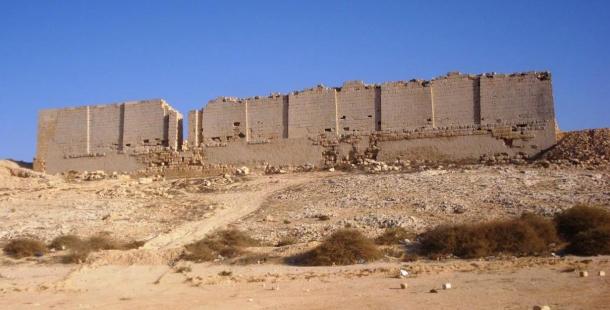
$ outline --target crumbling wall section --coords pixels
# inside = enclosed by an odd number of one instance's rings
[[[485,125],[518,124],[524,124],[534,122],[544,122],[553,121],[555,117],[554,112],[550,72],[531,72],[507,75],[503,74],[485,74],[480,77],[481,123]]]
[[[37,152],[35,162],[35,170],[55,173],[70,170],[94,170],[131,171],[139,167],[137,161],[129,156],[134,154],[166,148],[180,150],[182,142],[182,115],[162,100],[148,100],[107,105],[86,106],[74,108],[42,110],[39,116]]]
[[[210,101],[205,108],[189,112],[189,139],[192,150],[182,149],[182,115],[162,100],[150,100],[107,105],[41,111],[39,118],[37,156],[34,164],[36,169],[53,173],[72,169],[76,170],[115,169],[119,171],[132,171],[147,165],[163,170],[169,166],[181,170],[206,163],[217,164],[260,164],[289,165],[312,164],[329,166],[341,162],[356,162],[365,158],[391,159],[401,157],[416,157],[458,160],[494,153],[534,155],[555,144],[555,125],[550,73],[531,72],[507,75],[498,74],[468,75],[454,73],[429,81],[416,80],[370,85],[358,81],[346,82],[339,88],[317,87],[284,95],[275,95],[242,99],[222,97]]]
[[[434,127],[448,127],[476,125],[480,124],[479,76],[454,73],[447,74],[449,75],[432,80],[432,90],[434,122]]]
[[[333,88],[328,88],[320,85],[314,88],[299,92],[294,92],[289,95],[288,128],[288,138],[299,138],[316,136],[322,133],[337,135],[337,91]]]
[[[341,88],[337,90],[337,125],[339,134],[355,134],[370,133],[376,131],[376,104],[379,94],[375,85],[367,85],[360,81],[351,81],[343,84]]]
[[[188,134],[187,141],[191,147],[199,147],[202,142],[203,129],[202,128],[202,110],[190,110],[188,116]]]
[[[430,83],[420,80],[415,80],[408,82],[392,82],[381,84],[381,122],[380,129],[384,131],[396,131],[411,130],[421,128],[432,127],[433,121],[432,98]]]
[[[247,107],[247,119],[248,141],[252,143],[265,143],[274,140],[286,138],[288,134],[287,129],[288,119],[288,96],[273,94],[271,96],[265,97],[258,97],[246,99]]]
[[[122,150],[123,126],[123,119],[124,105],[118,105],[105,105],[89,106],[89,128],[90,144],[88,153],[99,154],[105,154],[111,152],[115,152],[118,150]],[[65,118],[67,122],[70,118]]]
[[[246,141],[247,128],[246,121],[246,109],[247,105],[246,101],[227,97],[220,97],[208,102],[207,106],[203,109],[202,116],[203,142],[208,145],[226,142],[239,141]]]

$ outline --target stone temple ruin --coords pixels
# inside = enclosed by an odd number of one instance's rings
[[[471,75],[452,73],[429,81],[415,80],[369,85],[359,81],[346,82],[342,87],[332,88],[321,86],[291,93],[241,99],[224,97],[212,100],[202,109],[190,111],[188,115],[188,140],[183,140],[182,115],[161,99],[59,109],[42,110],[39,115],[37,152],[33,168],[50,173],[101,170],[107,171],[175,173],[236,165],[313,166],[330,167],[343,163],[353,163],[367,158],[383,161],[422,159],[445,161],[477,160],[482,156],[502,154],[506,156],[533,156],[555,144],[555,119],[550,72],[527,72],[529,73]]]

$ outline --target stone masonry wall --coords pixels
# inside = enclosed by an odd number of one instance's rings
[[[247,106],[247,123],[248,141],[253,143],[266,142],[273,140],[288,138],[288,96],[276,95],[272,95],[268,97],[260,97],[250,98],[246,100]]]
[[[299,138],[319,135],[320,133],[333,134],[337,135],[337,89],[318,86],[301,92],[290,93],[288,103],[289,107],[288,112],[288,138]]]
[[[376,130],[376,110],[379,93],[376,85],[366,85],[358,80],[345,83],[337,93],[337,121],[340,134],[361,133],[369,133]]]
[[[447,76],[438,78],[432,81],[432,92],[434,115],[433,127],[447,127],[480,124],[479,78],[476,76],[467,75],[456,73],[452,73]]]
[[[533,121],[544,121],[555,120],[551,81],[549,73],[543,73],[515,74],[507,75],[501,74],[493,75],[489,74],[480,76],[481,124],[510,124],[525,123]]]
[[[381,124],[380,128],[385,131],[395,131],[410,130],[427,127],[431,128],[433,123],[432,100],[431,89],[430,84],[422,81],[413,81],[409,82],[395,82],[385,83],[381,85]]]
[[[179,150],[182,143],[182,115],[162,100],[149,100],[147,101],[127,102],[119,104],[88,106],[74,108],[41,110],[39,117],[37,153],[34,165],[36,170],[53,173],[69,170],[94,170],[99,169],[132,170],[138,167],[130,155],[156,148],[167,148]]]
[[[203,131],[202,138],[204,143],[216,143],[242,140],[245,140],[247,132],[246,127],[246,101],[230,98],[226,98],[222,97],[210,101],[202,113],[202,127]]]
[[[417,80],[390,82],[379,85],[369,85],[359,81],[350,81],[337,88],[320,86],[284,95],[279,94],[241,99],[222,96],[212,100],[202,109],[189,112],[188,144],[198,156],[189,157],[182,151],[182,115],[162,100],[153,100],[107,105],[40,111],[39,122],[36,169],[57,172],[69,169],[89,170],[100,169],[114,169],[128,171],[151,164],[146,155],[167,151],[172,154],[167,161],[154,161],[158,170],[167,165],[189,166],[193,163],[234,164],[270,163],[295,165],[309,163],[327,165],[356,156],[379,156],[383,159],[417,157],[461,160],[493,153],[534,155],[555,144],[555,120],[550,73],[544,72],[469,75],[453,73],[428,81]],[[170,162],[178,158],[183,162],[179,164]]]

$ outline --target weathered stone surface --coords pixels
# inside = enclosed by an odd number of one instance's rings
[[[531,72],[507,75],[486,74],[472,75],[453,73],[429,81],[391,82],[380,85],[351,81],[335,88],[322,86],[292,93],[248,98],[219,97],[208,102],[204,109],[189,111],[188,143],[183,142],[182,115],[162,100],[152,100],[41,111],[39,117],[38,142],[34,169],[54,173],[72,170],[93,170],[132,172],[144,169],[152,173],[161,173],[206,165],[291,166],[312,165],[327,169],[343,164],[362,164],[364,159],[387,162],[423,159],[442,161],[478,160],[484,155],[494,160],[496,154],[505,154],[506,161],[524,163],[526,159],[555,144],[555,120],[550,75],[546,72]],[[395,166],[371,165],[371,172],[396,170]]]

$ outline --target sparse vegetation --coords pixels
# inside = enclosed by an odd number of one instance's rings
[[[327,215],[322,214],[317,216],[318,220],[322,221],[326,221],[330,220],[330,217]]]
[[[376,260],[382,257],[382,254],[373,241],[367,238],[357,230],[347,229],[342,229],[334,233],[329,237],[320,245],[312,250],[291,259],[288,261],[300,265],[317,266],[342,265],[347,265],[368,262]]]
[[[232,263],[236,265],[243,265],[260,264],[264,263],[270,260],[271,258],[269,255],[260,253],[255,253],[257,254],[247,254],[243,256],[238,258],[233,262]]]
[[[423,255],[434,258],[451,255],[463,258],[474,258],[502,254],[507,254],[520,256],[531,255],[539,255],[550,251],[552,244],[558,241],[553,223],[549,220],[533,215],[525,215],[520,218],[516,219],[477,224],[449,225],[442,225],[424,233],[420,237],[420,250]]]
[[[218,275],[223,276],[231,276],[233,274],[232,271],[228,271],[224,270],[220,272],[219,271]]]
[[[52,240],[48,247],[53,250],[62,250],[74,248],[80,246],[82,242],[81,238],[75,235],[62,235]]]
[[[74,235],[66,235],[55,238],[50,244],[48,248],[58,250],[68,250],[68,253],[60,258],[60,262],[68,264],[73,263],[81,263],[85,261],[91,252],[103,250],[127,250],[137,248],[143,245],[144,241],[138,241],[122,242],[105,235],[93,236],[84,240]]]
[[[47,252],[47,248],[45,244],[41,241],[35,239],[27,238],[19,238],[11,240],[3,249],[6,255],[19,259],[20,258],[35,256],[42,256]]]
[[[589,255],[610,254],[610,212],[604,209],[598,207],[582,206],[582,205],[571,208],[560,213],[555,216],[555,222],[559,233],[562,238],[569,243],[565,250],[568,253],[578,255]]]
[[[398,244],[407,239],[411,239],[415,237],[414,233],[408,231],[402,227],[392,227],[386,229],[382,234],[375,239],[375,243],[381,245],[389,245]]]
[[[597,255],[606,255],[610,254],[610,225],[596,227],[585,231],[580,232],[573,237],[570,243],[566,248],[566,252],[571,254],[588,256]]]
[[[297,239],[295,237],[291,236],[287,236],[283,238],[275,245],[278,247],[280,247],[290,245],[297,243]]]
[[[231,258],[236,257],[243,253],[243,247],[255,246],[259,244],[256,240],[246,235],[238,230],[232,229],[230,230],[223,230],[216,233],[201,240],[185,246],[187,253],[183,254],[183,259],[200,262],[213,260],[221,256],[224,258]]]

